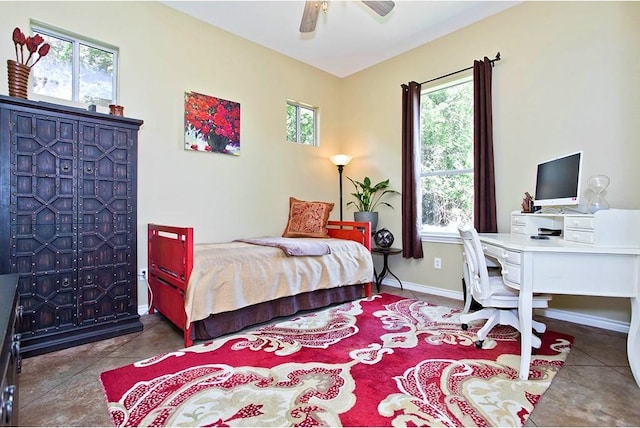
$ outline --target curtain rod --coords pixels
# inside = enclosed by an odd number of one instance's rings
[[[466,68],[437,77],[420,83],[420,85],[422,85],[428,83],[448,77],[459,73],[473,69],[473,66]],[[501,52],[498,52],[495,58],[491,60],[490,61],[493,66],[494,61],[495,62],[501,60],[500,53]]]

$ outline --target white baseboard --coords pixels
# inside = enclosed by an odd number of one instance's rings
[[[546,317],[571,322],[577,324],[585,325],[628,334],[630,326],[630,324],[628,323],[603,317],[599,317],[587,314],[552,308],[546,309],[538,309],[539,313]]]
[[[558,309],[549,308],[535,310],[541,315],[550,318],[604,329],[628,334],[630,326],[628,323],[603,317],[594,316],[592,315]],[[462,290],[458,291],[449,290],[403,281],[403,285],[405,289],[463,301],[464,298]],[[392,287],[400,288],[399,284],[396,280],[390,279],[384,279],[382,284]]]

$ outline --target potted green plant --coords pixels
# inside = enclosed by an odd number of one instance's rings
[[[396,194],[400,193],[389,188],[389,178],[373,185],[369,177],[366,177],[361,181],[354,180],[349,177],[347,177],[354,186],[356,191],[351,194],[356,200],[348,202],[346,206],[353,206],[357,210],[354,214],[354,221],[369,221],[371,224],[371,232],[377,231],[378,216],[377,207],[382,205],[387,206],[393,209],[393,206],[387,202],[382,200],[385,195]]]

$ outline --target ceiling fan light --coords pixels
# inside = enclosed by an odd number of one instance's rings
[[[320,9],[321,10],[326,13],[328,9],[328,0],[323,1],[306,1],[301,22],[299,29],[300,33],[314,33]],[[393,9],[395,5],[394,1],[363,1],[363,3],[380,16],[385,16]]]

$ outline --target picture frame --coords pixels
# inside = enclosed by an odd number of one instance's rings
[[[184,150],[226,154],[236,156],[240,156],[240,103],[191,91],[186,91],[184,98]]]

